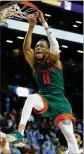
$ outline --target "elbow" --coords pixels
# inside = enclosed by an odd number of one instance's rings
[[[25,59],[26,59],[28,52],[27,50],[23,49],[23,51]]]
[[[50,52],[59,53],[59,44],[58,46],[54,44],[50,46]]]
[[[59,50],[59,45],[57,40],[54,44],[53,42],[53,48],[57,50]]]
[[[24,57],[27,62],[27,52],[24,52]]]
[[[54,38],[52,43],[50,43],[50,48],[51,48],[57,51],[58,49],[59,51],[59,44],[57,40],[55,39]]]

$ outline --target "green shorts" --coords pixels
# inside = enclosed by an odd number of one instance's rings
[[[51,118],[55,119],[56,126],[57,125],[58,125],[60,121],[66,119],[71,119],[74,123],[75,121],[75,119],[72,115],[72,109],[70,104],[67,99],[64,95],[63,93],[59,94],[53,94],[47,93],[49,94],[44,94],[40,93],[40,95],[44,103],[44,108],[46,109],[44,109],[40,112],[38,112],[38,114],[42,114],[42,116],[47,117],[53,117]],[[45,106],[47,105],[48,107]]]

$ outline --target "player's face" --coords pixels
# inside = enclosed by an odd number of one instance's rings
[[[39,60],[43,59],[47,54],[49,50],[48,47],[47,43],[44,41],[41,41],[37,42],[37,43],[35,47],[35,58]]]

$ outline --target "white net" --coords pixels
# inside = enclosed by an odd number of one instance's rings
[[[18,4],[14,4],[16,5],[13,5],[7,8],[0,12],[0,22],[2,23],[6,22],[6,19],[9,18],[16,18],[29,20],[27,19],[32,18],[38,16],[38,15],[37,11],[33,8],[29,8],[26,6],[24,5],[21,9],[20,6]]]

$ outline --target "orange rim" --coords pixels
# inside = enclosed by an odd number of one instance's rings
[[[30,7],[36,9],[39,14],[39,12],[41,10],[39,10],[37,6],[36,6],[30,2],[24,1],[20,2],[19,3]]]

